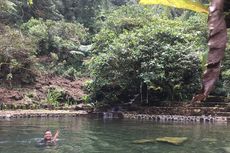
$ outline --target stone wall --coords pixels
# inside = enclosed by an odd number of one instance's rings
[[[174,115],[156,115],[138,114],[128,113],[124,113],[123,116],[126,119],[133,119],[142,120],[159,121],[165,121],[182,122],[195,122],[199,123],[210,122],[228,122],[230,121],[230,117],[224,116],[210,116],[212,115],[204,116],[206,115],[198,116],[192,116]]]

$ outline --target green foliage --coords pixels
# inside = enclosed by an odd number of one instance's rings
[[[76,74],[75,72],[79,70],[82,65],[83,60],[85,57],[85,53],[79,50],[81,43],[85,41],[87,34],[86,30],[81,24],[75,23],[70,23],[62,21],[57,21],[47,20],[45,21],[41,19],[37,20],[38,19],[32,19],[25,23],[20,27],[28,36],[32,36],[37,42],[38,48],[37,52],[39,56],[49,56],[45,62],[46,69],[50,69],[50,72],[59,74],[70,75],[74,78]],[[49,66],[46,62],[50,62]]]
[[[223,62],[222,73],[220,79],[220,81],[222,85],[220,86],[221,90],[225,92],[225,96],[226,94],[229,98],[230,96],[230,45],[228,45],[226,50],[225,53],[225,57]]]
[[[149,22],[154,14],[153,10],[147,10],[144,8],[140,6],[136,5],[132,5],[128,6],[122,6],[119,8],[113,11],[109,12],[106,12],[101,16],[107,20],[102,20],[97,24],[100,25],[101,29],[99,33],[95,35],[94,40],[94,42],[96,42],[94,53],[96,53],[95,51],[101,52],[105,50],[105,47],[112,43],[114,40],[114,38],[118,37],[119,34],[124,33],[127,31],[130,31],[137,28],[142,28],[143,26],[147,26],[151,25],[151,22]]]
[[[33,0],[27,0],[27,1],[29,5],[33,5]]]
[[[47,54],[53,51],[59,54],[65,52],[78,49],[79,46],[81,42],[85,40],[87,34],[83,26],[77,23],[70,23],[62,21],[57,21],[47,20],[45,21],[41,19],[37,20],[38,19],[31,19],[26,23],[21,26],[22,30],[28,34],[34,36],[37,40],[39,44],[39,54]]]
[[[70,96],[67,91],[58,87],[54,86],[52,86],[52,87],[48,89],[46,98],[44,102],[50,105],[51,106],[57,107],[64,106],[72,105],[76,103],[76,100],[72,99],[74,98]]]
[[[16,11],[15,10],[15,4],[9,0],[1,0],[0,3],[0,9],[1,13],[8,12]]]
[[[226,92],[227,96],[230,97],[230,78],[229,80],[230,76],[230,69],[226,69],[228,70],[223,71],[222,76],[223,74],[223,79],[222,77],[223,81],[223,87]]]
[[[197,19],[205,17],[196,15],[196,19],[192,18],[188,21],[184,21],[180,19],[171,20],[166,18],[162,18],[152,15],[153,12],[147,8],[143,8],[138,6],[127,6],[121,8],[106,16],[107,20],[103,24],[104,26],[94,39],[95,44],[94,57],[88,62],[91,75],[94,80],[90,87],[94,100],[109,102],[127,102],[134,98],[137,94],[140,101],[144,96],[144,101],[151,102],[158,100],[179,100],[190,99],[193,93],[200,88],[201,64],[197,54],[208,49],[206,45],[200,43],[206,40],[206,32],[202,24],[198,26]]]
[[[34,54],[35,54],[36,46],[35,44],[30,37],[25,37],[19,30],[11,29],[12,28],[6,26],[2,26],[0,32],[1,30],[0,39],[0,69],[1,73],[0,74],[0,79],[4,81],[2,82],[9,82],[11,87],[12,83],[20,84],[31,83],[35,80],[35,75],[36,71],[34,66],[36,62]]]
[[[56,107],[59,106],[59,100],[62,95],[63,94],[59,91],[55,89],[49,89],[47,94],[46,101],[49,105],[52,105]]]
[[[88,95],[84,95],[82,98],[82,99],[84,103],[89,103],[90,101],[90,96]]]
[[[9,23],[13,20],[15,19],[17,12],[16,6],[17,7],[16,3],[10,0],[1,0],[0,3],[0,22],[3,23]]]
[[[87,27],[91,29],[89,30],[92,32],[94,31],[93,26],[95,19],[97,15],[100,10],[100,4],[105,0],[63,0],[63,6],[59,6],[60,13],[61,12],[63,12],[63,15],[65,19],[70,20],[74,20],[74,19],[83,24]]]
[[[94,31],[94,27],[93,25],[95,21],[97,15],[101,9],[101,4],[105,1],[103,0],[32,0],[34,1],[28,0],[21,0],[20,3],[14,0],[18,3],[19,3],[17,9],[19,13],[19,17],[20,15],[24,21],[28,20],[32,17],[37,19],[40,18],[47,20],[53,20],[57,21],[59,20],[76,21],[82,23],[85,27],[89,28],[92,33]]]
[[[0,25],[0,71],[1,69],[0,79],[7,83],[32,83],[35,79],[35,72],[34,65],[39,65],[39,68],[50,73],[60,75],[73,80],[77,77],[81,76],[85,73],[90,73],[93,80],[87,83],[87,88],[91,94],[82,98],[84,102],[97,101],[97,105],[114,103],[139,101],[139,102],[152,104],[156,101],[161,100],[179,100],[190,99],[193,93],[199,89],[200,85],[201,71],[205,71],[205,66],[207,54],[207,15],[198,15],[193,12],[166,8],[161,6],[145,7],[138,5],[123,5],[130,1],[135,2],[135,0],[28,0],[12,1],[5,0],[0,2],[0,19],[1,23],[11,22],[16,24],[27,21],[20,26],[22,32],[11,28]],[[49,89],[47,96],[47,102],[56,106],[63,103],[73,103],[75,102],[63,93],[55,89]],[[226,57],[223,67],[222,79],[220,81],[221,87],[229,96],[229,80],[230,72],[229,74],[228,48]],[[88,28],[91,34],[98,32],[93,39],[93,46],[87,45],[92,41],[89,37],[88,33],[84,26]],[[89,70],[85,69],[85,64],[88,64]],[[87,60],[89,55],[93,57]]]

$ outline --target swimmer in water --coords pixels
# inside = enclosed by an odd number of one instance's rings
[[[57,138],[59,135],[59,131],[58,129],[53,137],[52,134],[50,130],[46,130],[44,134],[44,138],[43,136],[44,140],[43,138],[43,143],[48,144],[56,144],[57,140]]]

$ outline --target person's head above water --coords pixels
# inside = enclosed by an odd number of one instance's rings
[[[52,139],[52,134],[50,130],[46,130],[44,134],[44,140],[49,141],[53,140]]]
[[[51,142],[51,141],[55,142],[56,141],[58,136],[59,136],[59,130],[57,130],[54,136],[52,136],[52,132],[48,129],[47,129],[44,134],[44,140],[47,142]]]

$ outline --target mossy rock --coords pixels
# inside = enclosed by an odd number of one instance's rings
[[[136,140],[131,143],[137,144],[141,144],[150,143],[155,143],[157,141],[154,139],[139,139],[141,140]]]
[[[180,145],[189,139],[186,137],[160,137],[162,138],[157,138],[156,141],[159,142],[167,143],[175,145]]]

